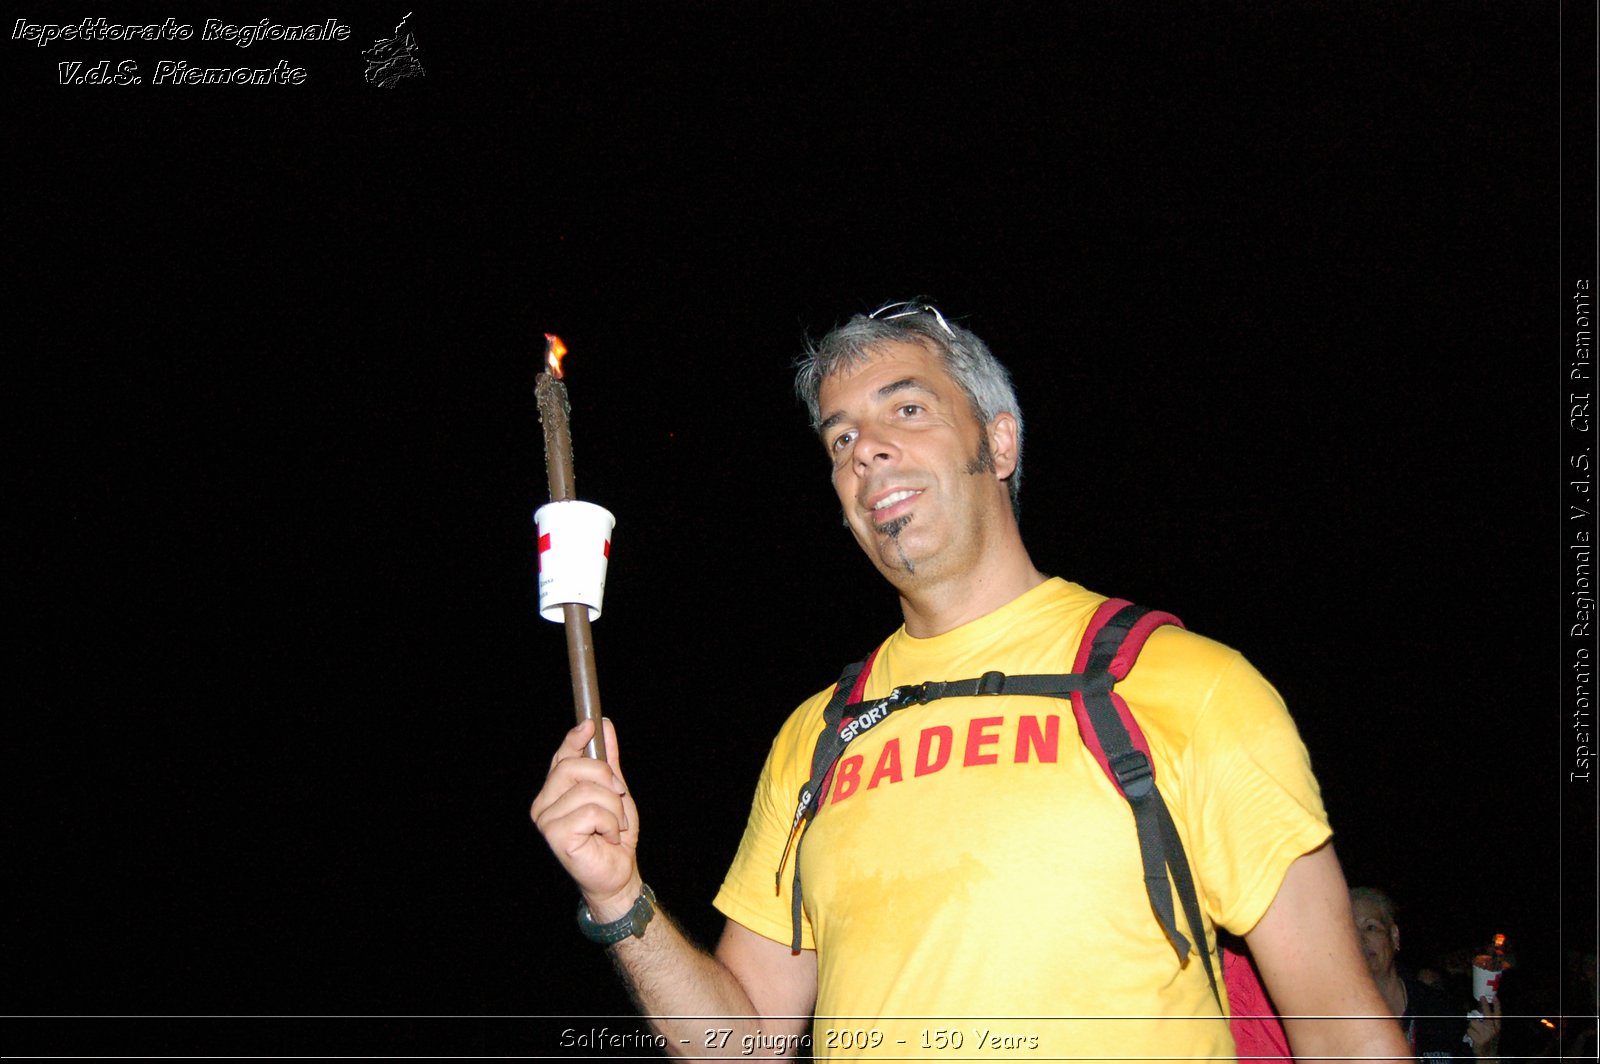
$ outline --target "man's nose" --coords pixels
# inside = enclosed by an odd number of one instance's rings
[[[852,464],[863,473],[868,472],[877,465],[892,461],[898,454],[898,447],[889,431],[877,426],[861,427],[852,447]]]

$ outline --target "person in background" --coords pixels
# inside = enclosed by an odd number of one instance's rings
[[[1351,909],[1366,964],[1391,1014],[1398,1019],[1417,1060],[1456,1059],[1471,1061],[1498,1061],[1501,1008],[1497,1000],[1485,998],[1478,1001],[1481,1018],[1471,1019],[1442,991],[1423,982],[1399,963],[1400,933],[1396,920],[1397,908],[1390,896],[1374,887],[1357,887],[1350,891]]]

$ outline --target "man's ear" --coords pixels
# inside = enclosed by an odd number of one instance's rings
[[[1004,480],[1012,475],[1017,465],[1017,423],[1015,417],[1006,411],[994,416],[987,428],[989,436],[991,453],[997,479]]]

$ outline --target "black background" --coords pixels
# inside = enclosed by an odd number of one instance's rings
[[[571,922],[575,894],[525,815],[571,710],[561,629],[537,618],[530,512],[546,495],[533,383],[545,330],[567,339],[579,493],[618,514],[598,664],[644,824],[642,867],[664,902],[703,941],[721,926],[709,903],[737,841],[760,759],[783,714],[899,623],[896,603],[840,527],[823,460],[789,391],[789,366],[806,337],[882,302],[925,293],[984,337],[1014,372],[1028,421],[1023,531],[1040,569],[1180,614],[1190,627],[1239,647],[1285,694],[1312,752],[1349,879],[1395,893],[1413,961],[1505,931],[1520,955],[1507,1009],[1552,1015],[1564,948],[1593,947],[1593,789],[1566,792],[1557,646],[1563,220],[1591,190],[1563,169],[1561,47],[1593,38],[1593,7],[1542,3],[1070,4],[628,2],[430,5],[410,17],[426,74],[384,90],[364,82],[361,49],[392,32],[406,4],[118,5],[115,20],[345,22],[347,43],[6,43],[11,464],[13,710],[7,752],[6,1011],[23,1015],[471,1016],[627,1012],[626,997]],[[157,60],[305,68],[301,86],[152,86]],[[147,82],[127,87],[57,85],[57,62],[136,59]],[[367,1020],[319,1050],[405,1042],[411,1028]],[[110,12],[41,1],[5,21],[72,22]],[[445,1051],[485,1051],[485,1035],[453,1027]]]

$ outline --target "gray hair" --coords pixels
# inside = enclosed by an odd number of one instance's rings
[[[1349,891],[1352,908],[1357,901],[1369,901],[1379,909],[1387,926],[1392,928],[1397,926],[1397,918],[1398,907],[1394,900],[1385,892],[1375,887],[1354,887]]]
[[[1010,413],[1016,422],[1016,465],[1008,480],[1013,510],[1018,513],[1022,467],[1023,418],[1008,372],[977,335],[958,325],[952,325],[931,305],[914,301],[908,304],[892,304],[869,315],[859,313],[815,342],[808,342],[807,351],[796,364],[796,392],[808,410],[813,431],[819,430],[821,421],[820,392],[824,380],[843,369],[866,363],[881,346],[893,342],[914,343],[933,351],[963,392],[982,427],[1000,413]],[[888,316],[883,312],[901,307],[911,308]]]

